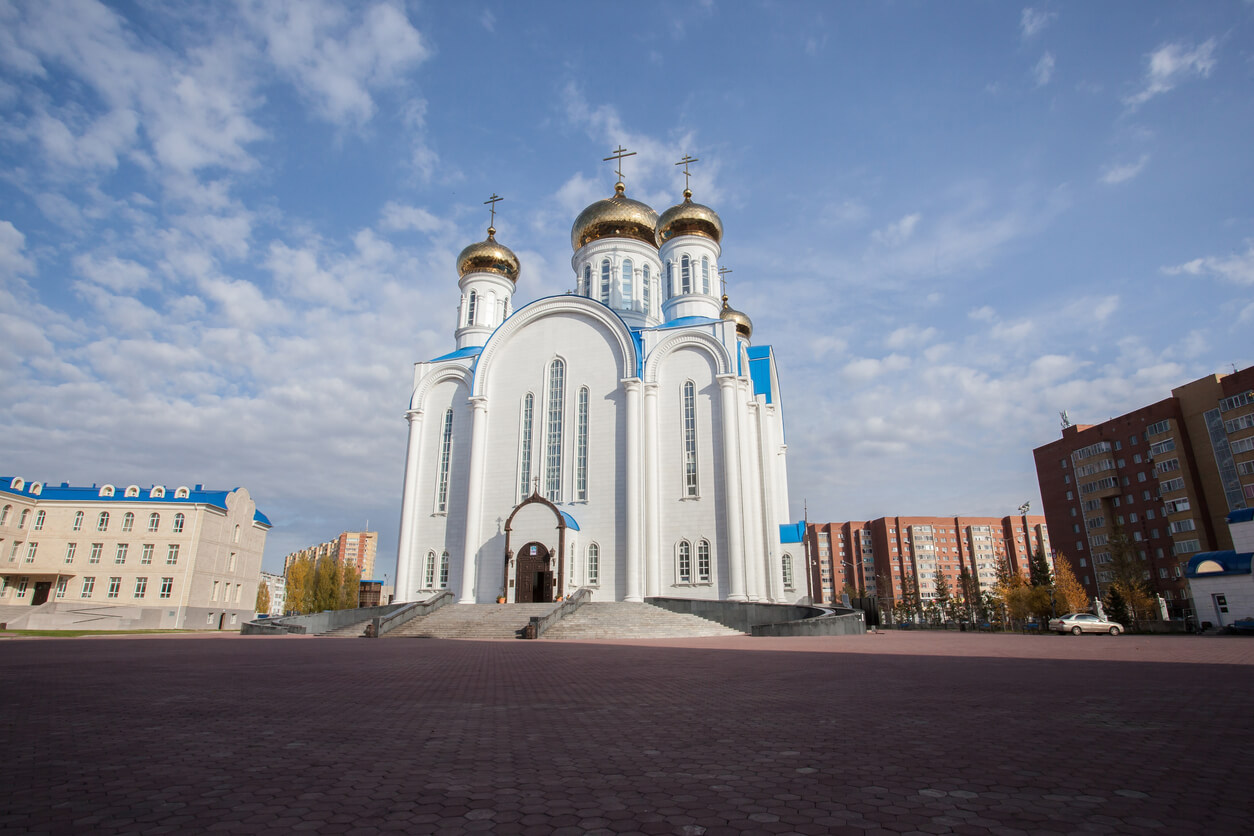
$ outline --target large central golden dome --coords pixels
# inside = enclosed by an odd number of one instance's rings
[[[520,264],[516,255],[509,249],[495,240],[495,228],[489,226],[488,237],[484,241],[471,244],[462,250],[457,259],[457,267],[460,278],[472,272],[484,272],[500,274],[516,283],[520,270]]]
[[[589,205],[576,219],[572,228],[572,248],[576,250],[592,241],[604,238],[631,238],[656,246],[655,236],[658,217],[656,212],[647,204],[625,197],[625,185],[621,181],[615,184],[615,195]]]
[[[659,219],[657,225],[657,242],[659,246],[673,237],[683,235],[697,235],[709,238],[719,243],[724,232],[720,217],[712,208],[691,201],[692,191],[685,189],[683,202],[666,210]]]

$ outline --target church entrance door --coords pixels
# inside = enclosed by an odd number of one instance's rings
[[[545,545],[532,542],[521,548],[516,559],[515,586],[515,603],[545,603],[552,602],[553,574],[549,566],[550,553]]]

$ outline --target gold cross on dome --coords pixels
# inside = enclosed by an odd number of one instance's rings
[[[727,283],[725,275],[734,271],[732,269],[725,267],[720,267],[717,271],[719,275],[722,291],[722,295],[727,296],[726,285]]]
[[[620,181],[623,180],[623,174],[621,168],[622,158],[635,155],[638,152],[629,152],[620,143],[619,147],[615,149],[611,156],[602,159],[604,161],[617,160],[617,166],[616,173]]]
[[[483,202],[486,205],[490,205],[491,219],[490,226],[495,227],[495,204],[503,200],[504,199],[494,193],[488,200]]]
[[[673,164],[684,166],[685,184],[685,191],[689,191],[689,179],[690,177],[689,164],[694,163],[699,161],[699,159],[690,157],[687,153],[680,161]]]

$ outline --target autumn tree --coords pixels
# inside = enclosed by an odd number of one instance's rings
[[[1068,613],[1089,611],[1090,606],[1088,595],[1077,579],[1071,567],[1070,562],[1063,554],[1059,553],[1055,559],[1054,586],[1055,597],[1061,610]]]
[[[254,611],[259,614],[268,614],[270,609],[271,602],[268,583],[259,583],[256,596],[255,609]]]
[[[345,563],[342,568],[340,582],[340,593],[337,609],[348,609],[357,608],[360,598],[360,577],[358,567],[353,563]]]
[[[313,612],[312,593],[312,585],[314,570],[314,560],[309,557],[301,557],[289,563],[285,571],[286,590],[285,599],[285,611],[301,614]]]

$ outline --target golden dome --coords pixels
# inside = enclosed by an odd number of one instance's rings
[[[470,245],[463,249],[457,260],[457,267],[460,278],[472,272],[481,272],[496,273],[516,282],[520,269],[520,263],[516,255],[507,247],[497,242],[494,237],[496,229],[489,226],[487,239]]]
[[[709,207],[691,201],[692,191],[685,189],[683,202],[666,210],[658,220],[656,241],[659,246],[673,237],[683,235],[701,235],[720,243],[723,232],[723,226],[717,213]]]
[[[636,239],[655,246],[655,233],[658,217],[655,211],[644,203],[625,197],[625,186],[621,181],[615,184],[615,196],[594,203],[585,208],[576,219],[572,228],[572,248],[576,250],[592,241],[611,237]]]
[[[728,302],[728,298],[725,294],[722,298],[723,302],[723,306],[720,312],[720,319],[734,322],[738,334],[742,335],[746,340],[750,339],[752,334],[752,323],[749,317],[742,312],[730,308]]]

